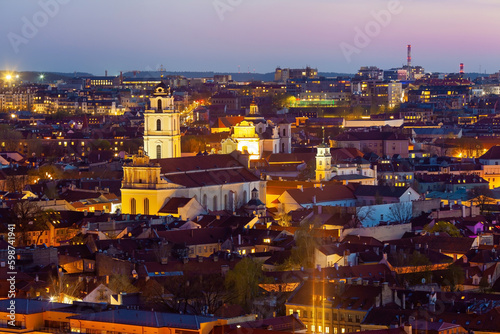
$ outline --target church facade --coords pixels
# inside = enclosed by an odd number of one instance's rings
[[[122,197],[122,212],[128,214],[158,214],[171,198],[177,197],[188,198],[193,198],[201,204],[205,210],[210,211],[227,210],[233,212],[250,202],[252,195],[265,202],[266,188],[266,182],[256,176],[231,155],[214,155],[151,160],[140,151],[134,158],[133,162],[123,167],[124,173],[121,191]]]
[[[249,160],[259,160],[262,156],[263,152],[280,153],[291,153],[291,124],[287,122],[282,122],[276,124],[269,120],[258,114],[258,108],[254,100],[250,107],[250,113],[239,123],[232,127],[230,136],[221,142],[222,150],[222,154],[228,154],[236,150],[241,153],[249,155]]]
[[[251,200],[259,199],[265,203],[266,191],[266,182],[252,173],[232,155],[226,154],[189,157],[180,157],[180,131],[179,114],[173,111],[173,101],[168,88],[161,83],[156,89],[151,101],[151,107],[145,114],[144,149],[140,149],[138,154],[133,157],[133,162],[123,165],[123,177],[121,190],[122,202],[122,212],[126,214],[136,214],[155,215],[161,212],[163,207],[173,198],[193,198],[208,211],[228,210],[232,212],[246,205]]]

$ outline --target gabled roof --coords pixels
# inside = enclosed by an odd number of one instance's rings
[[[479,157],[479,160],[496,160],[500,159],[500,146],[497,145],[490,148],[486,153]]]
[[[192,198],[172,197],[174,198],[170,198],[158,212],[160,213],[171,214],[176,214],[178,213],[178,209],[183,207],[192,200]]]
[[[159,237],[164,239],[170,243],[174,244],[187,245],[185,246],[194,245],[198,245],[218,243],[222,243],[226,240],[229,235],[228,229],[224,228],[206,228],[204,229],[178,230],[164,231],[158,231],[157,233]]]
[[[352,189],[346,186],[342,185],[329,185],[321,188],[311,188],[295,189],[291,189],[287,190],[288,194],[299,204],[304,204],[313,203],[313,197],[315,197],[316,203],[328,202],[333,201],[350,200],[355,199]]]
[[[371,196],[392,197],[399,198],[407,191],[408,187],[398,187],[384,186],[360,185],[355,189],[354,194],[357,196]]]
[[[408,136],[400,134],[391,132],[346,132],[339,135],[334,138],[335,141],[359,141],[388,140],[401,140],[408,141]]]
[[[216,321],[216,319],[202,316],[168,313],[149,311],[118,309],[119,310],[114,310],[69,317],[68,319],[86,320],[96,322],[132,325],[137,326],[152,327],[156,328],[169,327],[198,330],[200,329],[202,323]]]

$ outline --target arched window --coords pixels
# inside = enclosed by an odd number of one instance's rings
[[[228,195],[226,195],[228,194],[224,195],[224,202],[225,210],[228,210],[229,208]]]
[[[161,145],[157,145],[156,148],[156,157],[157,159],[161,159]]]
[[[207,196],[205,193],[203,196],[202,204],[205,209],[207,209]]]
[[[213,211],[217,211],[218,209],[218,205],[217,196],[214,196],[213,199]]]
[[[146,198],[144,200],[144,213],[145,215],[149,215],[149,200],[150,199]]]
[[[285,150],[285,143],[282,143],[282,152],[280,153],[286,153]]]
[[[157,100],[157,111],[160,112],[162,111],[162,102],[161,98]]]
[[[135,198],[132,198],[130,204],[130,210],[131,214],[135,215],[136,213],[136,202]]]
[[[157,129],[155,130],[160,131],[161,131],[161,121],[159,118],[156,123],[156,125]]]
[[[283,129],[283,137],[287,136],[286,135],[286,129]]]

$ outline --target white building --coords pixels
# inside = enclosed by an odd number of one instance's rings
[[[174,106],[174,99],[170,92],[170,89],[161,82],[155,89],[155,91],[150,99],[150,109],[145,111],[144,116],[144,152],[152,159],[173,158],[181,156],[180,121],[180,113],[175,111]]]
[[[284,121],[276,124],[269,120],[258,114],[257,104],[253,101],[250,107],[250,114],[246,116],[244,120],[232,127],[230,136],[221,142],[222,148],[221,154],[228,154],[236,150],[245,154],[249,154],[251,160],[259,160],[262,156],[263,152],[280,153],[291,153],[291,124]]]

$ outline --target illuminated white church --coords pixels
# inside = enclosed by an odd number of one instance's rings
[[[259,160],[262,156],[263,152],[280,153],[291,153],[291,124],[286,122],[281,122],[277,125],[258,114],[258,107],[254,100],[252,102],[249,114],[239,123],[232,127],[231,136],[221,142],[222,148],[221,154],[228,154],[236,150],[244,154],[248,154],[250,160]]]
[[[140,149],[138,154],[133,157],[133,162],[123,165],[123,177],[121,190],[122,202],[122,213],[127,214],[165,215],[171,213],[172,208],[185,212],[183,218],[190,217],[209,211],[227,210],[232,212],[248,203],[252,196],[265,203],[266,195],[266,182],[262,180],[251,172],[233,156],[228,154],[188,157],[181,157],[179,112],[174,111],[173,102],[169,89],[161,83],[156,89],[150,100],[151,107],[145,113],[144,150]],[[289,136],[289,127],[285,135]],[[285,149],[289,150],[291,146],[286,146]]]

